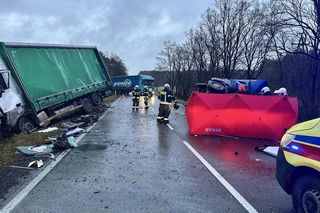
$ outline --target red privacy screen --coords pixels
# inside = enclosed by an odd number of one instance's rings
[[[231,94],[214,94],[210,93],[194,92],[190,98],[186,109],[187,119],[190,134],[211,135],[225,135],[241,137],[280,140],[285,131],[287,130],[297,122],[298,110],[298,103],[296,97],[280,96],[263,96],[253,95]]]

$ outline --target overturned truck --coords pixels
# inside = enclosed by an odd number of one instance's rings
[[[23,132],[29,131],[37,126],[41,126],[45,124],[67,112],[68,113],[81,108],[88,113],[92,110],[92,105],[97,105],[101,103],[106,91],[110,90],[112,85],[108,70],[103,61],[96,47],[84,46],[59,45],[39,44],[8,43],[0,42],[0,110],[1,130],[7,129],[9,130],[16,129]]]

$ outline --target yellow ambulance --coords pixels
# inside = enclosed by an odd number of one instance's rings
[[[286,192],[292,195],[293,208],[295,212],[320,212],[320,137],[320,118],[297,124],[288,130],[284,136],[282,137],[281,144],[277,157],[277,169],[276,176],[279,183]]]

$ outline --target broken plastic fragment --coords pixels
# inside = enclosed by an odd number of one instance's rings
[[[78,144],[76,142],[75,137],[72,136],[67,138],[69,145],[73,148],[78,147]]]
[[[270,146],[266,147],[264,150],[263,148],[263,152],[267,153],[268,154],[276,157],[278,152],[279,148],[278,146]]]
[[[45,145],[40,145],[42,146],[37,146],[30,148],[32,150],[36,152],[42,153],[40,152],[46,152],[47,150],[47,146]]]
[[[79,133],[84,131],[84,129],[78,127],[76,128],[75,129],[70,131],[66,133],[66,136],[70,136],[74,134]]]
[[[46,133],[57,130],[59,129],[56,127],[50,127],[48,128],[43,130],[37,131],[40,133]]]
[[[38,168],[42,166],[44,165],[42,164],[44,164],[42,160],[40,159],[41,160],[36,160],[29,163],[28,166],[29,167],[38,167]]]

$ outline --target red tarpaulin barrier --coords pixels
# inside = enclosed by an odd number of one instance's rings
[[[224,135],[241,137],[280,140],[283,134],[292,126],[297,122],[298,110],[298,103],[296,97],[280,96],[265,96],[234,94],[214,94],[210,93],[194,92],[191,96],[188,103],[186,111],[189,130],[190,134],[211,135]]]

